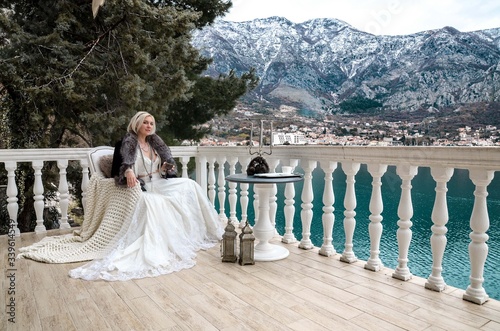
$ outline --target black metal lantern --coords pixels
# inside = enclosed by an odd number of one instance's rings
[[[255,264],[254,255],[254,245],[255,237],[251,228],[247,221],[246,224],[243,228],[239,236],[240,240],[240,244],[239,263],[241,265],[251,264]]]
[[[236,262],[237,258],[237,242],[236,240],[237,234],[234,226],[229,219],[226,228],[225,226],[225,231],[222,237],[221,248],[222,262]]]

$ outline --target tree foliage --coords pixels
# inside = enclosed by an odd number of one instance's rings
[[[231,5],[231,1],[209,0],[160,1],[146,0],[107,0],[94,20],[89,0],[55,1],[1,0],[0,30],[7,41],[0,49],[0,81],[8,96],[6,108],[13,148],[33,148],[66,146],[112,144],[123,134],[130,117],[138,110],[150,111],[163,131],[175,133],[179,125],[185,128],[183,138],[199,138],[200,134],[193,126],[199,124],[202,118],[208,120],[216,114],[230,111],[236,100],[250,88],[255,77],[250,73],[239,78],[231,74],[217,78],[199,77],[211,60],[202,57],[197,49],[191,45],[191,32],[212,22],[216,17],[224,14]],[[177,116],[190,104],[201,104],[191,99],[211,90],[211,86],[220,86],[218,93],[225,91],[227,102],[189,110],[192,116]],[[241,86],[236,94],[232,87]],[[213,101],[208,97],[205,102]]]
[[[190,119],[194,125],[205,123],[217,115],[223,115],[226,109],[233,109],[236,105],[236,100],[238,96],[244,94],[249,86],[254,87],[257,85],[258,81],[255,77],[253,69],[249,73],[242,74],[241,78],[236,77],[233,70],[227,75],[220,75],[217,80],[209,77],[201,77],[196,80],[196,83],[192,89],[192,96],[189,100],[185,101],[174,102],[166,120],[170,123],[184,123]],[[171,136],[183,139],[198,139],[205,135],[209,129],[195,126],[173,126],[169,128]]]
[[[52,1],[0,0],[0,116],[3,120],[0,129],[0,136],[9,136],[8,141],[3,141],[2,148],[46,148],[112,145],[124,134],[129,120],[136,111],[143,110],[151,113],[155,116],[159,133],[170,142],[174,139],[198,139],[205,133],[199,125],[219,114],[224,114],[232,110],[237,99],[255,86],[257,79],[253,71],[237,76],[230,72],[214,78],[202,76],[209,63],[191,43],[191,33],[212,23],[216,18],[225,14],[233,3],[226,0],[106,0],[94,19],[90,0],[56,0]],[[33,180],[32,171],[28,165],[19,167],[17,176],[21,208],[18,221],[21,228],[33,223],[32,192]],[[53,173],[44,170],[44,175],[50,176],[56,173],[56,168]]]
[[[370,99],[359,96],[356,96],[339,104],[340,109],[345,112],[354,113],[371,113],[375,112],[379,108],[383,106],[380,102]]]

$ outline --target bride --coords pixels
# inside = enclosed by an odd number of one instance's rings
[[[215,209],[199,185],[189,178],[175,178],[175,163],[169,148],[155,132],[155,121],[153,116],[146,112],[138,112],[130,121],[125,137],[115,148],[112,174],[118,186],[123,188],[116,192],[130,192],[137,195],[135,207],[128,206],[120,201],[118,196],[109,198],[115,206],[123,210],[132,209],[131,216],[118,220],[121,228],[112,235],[107,234],[96,236],[104,221],[92,235],[94,242],[87,240],[88,245],[78,246],[75,253],[68,249],[66,255],[91,256],[80,253],[92,246],[96,246],[96,238],[110,238],[109,243],[105,240],[105,250],[91,261],[69,272],[69,277],[90,280],[102,279],[110,281],[152,277],[177,271],[195,266],[196,251],[213,247],[222,238],[223,226]],[[49,259],[42,256],[44,249],[40,243],[33,245],[39,247],[25,249],[22,257],[32,258],[40,261],[60,263],[79,261],[74,259],[70,261],[59,253],[74,244],[66,241],[51,251],[59,251],[57,258]],[[100,200],[109,193],[99,193],[98,188],[90,192],[89,200]],[[144,185],[142,194],[135,188],[141,181]],[[92,209],[89,214],[97,214]],[[91,215],[89,221],[94,222]],[[116,212],[107,212],[112,215]]]
[[[139,180],[143,180],[145,191],[140,197],[129,227],[122,239],[118,241],[117,247],[102,259],[96,260],[70,271],[70,277],[86,279],[124,280],[161,275],[191,267],[195,264],[196,250],[213,247],[221,237],[223,230],[217,213],[200,187],[195,181],[185,178],[161,178],[175,173],[175,162],[168,147],[155,132],[155,118],[147,112],[138,112],[131,120],[121,145],[116,146],[113,161],[113,174],[119,185],[126,184],[129,189],[139,184]],[[120,169],[116,175],[118,164]]]

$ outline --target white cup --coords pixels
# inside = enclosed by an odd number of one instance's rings
[[[293,169],[293,167],[291,166],[282,166],[282,173],[289,174],[291,174]]]

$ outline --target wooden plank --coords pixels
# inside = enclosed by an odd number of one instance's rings
[[[185,308],[176,310],[175,315],[176,319],[175,320],[179,327],[185,330],[197,330],[212,331],[219,330],[211,324],[202,316],[194,309],[190,307],[183,307]]]
[[[488,322],[488,320],[473,313],[465,310],[452,307],[445,303],[441,303],[437,301],[428,299],[428,298],[412,294],[411,294],[401,299],[412,304],[421,307],[426,309],[424,310],[432,311],[432,313],[438,315],[442,315],[445,320],[450,321],[457,321],[461,324],[466,325],[473,327],[478,328],[482,326]],[[419,312],[419,309],[414,312],[410,313],[411,316]]]
[[[233,311],[231,315],[233,316],[237,322],[232,326],[221,328],[221,330],[226,330],[228,331],[236,329],[241,330],[260,330],[273,331],[290,330],[287,326],[279,322],[267,315],[258,310],[252,309],[238,309]]]
[[[182,273],[173,273],[168,275],[162,276],[158,278],[160,284],[153,284],[144,288],[153,288],[153,286],[160,285],[164,288],[173,293],[179,296],[188,296],[197,295],[201,293],[197,288],[193,286],[181,277]]]
[[[193,296],[200,295],[204,292],[211,291],[204,288],[204,284],[211,281],[203,275],[198,273],[202,270],[195,271],[197,265],[193,268],[170,274],[158,277],[159,284],[150,285],[146,287],[146,292],[150,298],[170,314],[170,318],[176,322],[179,327],[186,329],[205,329],[203,328],[211,329],[210,323],[205,319],[204,315],[189,307],[189,306],[183,298]]]
[[[309,319],[300,319],[302,320],[294,321],[294,322],[287,325],[290,329],[300,331],[304,330],[313,331],[323,331],[325,330],[324,326],[320,325],[313,321]]]
[[[24,260],[23,262],[27,263],[29,276],[30,277],[31,287],[33,291],[46,290],[57,288],[57,283],[55,283],[52,274],[51,269],[53,269],[54,265],[43,263],[38,262],[30,260]]]
[[[369,314],[364,313],[356,318],[351,320],[352,323],[362,328],[362,330],[379,331],[401,331],[406,330]],[[426,331],[430,330],[429,328],[424,330]]]
[[[58,285],[61,294],[61,298],[68,304],[72,303],[71,302],[90,298],[90,295],[85,286],[86,281],[79,279],[75,279],[71,278],[68,274],[69,270],[73,269],[82,264],[81,262],[77,264],[56,264],[52,266],[51,271],[53,281]]]
[[[321,293],[325,295],[340,301],[346,303],[357,298],[358,296],[352,293],[346,289],[338,288],[334,286],[330,286],[329,291],[324,291],[326,284],[316,279],[310,278],[304,278],[297,282],[297,283],[302,285],[316,292]]]
[[[74,325],[77,330],[87,330],[90,326],[96,330],[112,330],[110,326],[106,322],[106,318],[102,314],[97,304],[90,298],[83,298],[85,299],[71,301],[71,304],[67,304],[67,309],[72,319]]]
[[[48,316],[41,318],[41,321],[43,330],[66,331],[70,331],[77,330],[72,321],[70,314],[66,312],[62,312],[62,313],[55,315]]]
[[[247,292],[241,296],[241,300],[243,300],[248,307],[247,309],[252,309],[257,310],[280,323],[280,324],[285,325],[292,321],[300,320],[303,317],[301,316],[291,309],[274,301],[267,295],[254,290],[250,287],[246,287]]]
[[[154,284],[144,288],[144,291],[149,298],[151,299],[168,314],[174,314],[178,311],[184,310],[188,308],[188,306],[182,299],[182,294],[178,295],[162,284]]]
[[[249,284],[255,283],[256,279],[252,274],[244,271],[237,264],[232,267],[223,269],[222,267],[220,272],[216,273],[210,273],[204,275],[211,281],[216,284],[225,288],[233,294],[240,295]],[[245,268],[254,266],[248,265],[250,266],[245,266]]]
[[[148,330],[160,330],[173,328],[177,325],[173,319],[160,307],[153,300],[147,296],[125,301],[130,308],[130,309],[137,317],[143,326],[142,330],[143,329]]]
[[[291,309],[298,313],[305,318],[307,318],[322,326],[326,330],[358,331],[362,331],[366,330],[356,325],[354,321],[359,319],[356,318],[350,321],[343,317],[332,313],[322,307],[320,302],[317,305],[310,303],[306,304],[300,304],[294,305]]]
[[[345,290],[356,295],[359,297],[362,297],[370,301],[373,301],[390,308],[398,307],[398,311],[404,313],[410,313],[421,306],[414,304],[408,302],[408,300],[401,300],[392,296],[388,295],[384,292],[379,290],[375,290],[366,287],[362,284],[351,287]]]
[[[304,290],[306,287],[297,283],[293,281],[288,280],[287,277],[278,276],[274,273],[267,270],[263,270],[252,274],[257,277],[262,281],[277,287],[281,289],[291,293],[295,293]]]
[[[134,314],[127,305],[127,309],[121,311],[121,312],[111,315],[105,315],[106,322],[112,330],[143,330],[145,329],[138,317]]]
[[[122,298],[118,295],[112,287],[110,283],[105,281],[94,281],[90,282],[85,282],[85,286],[86,286],[91,298],[101,310],[101,315],[106,316],[120,314],[120,312],[129,309],[128,305],[124,302]]]
[[[136,282],[132,281],[118,281],[114,282],[110,282],[111,286],[121,299],[129,301],[138,298],[146,296],[146,294],[142,288]]]
[[[289,269],[307,276],[311,278],[314,278],[326,284],[334,286],[338,288],[347,288],[365,280],[363,277],[347,273],[347,272],[335,267],[329,268],[319,262],[314,262],[315,267],[311,268],[309,263],[304,264],[293,261],[281,262],[279,261],[275,264],[282,266],[284,270],[283,272],[287,274],[289,273]],[[302,261],[307,263],[307,260]],[[339,273],[338,270],[341,270]]]
[[[355,306],[351,305],[351,302],[359,300],[359,298],[350,301],[349,304],[343,302],[335,299],[322,293],[317,292],[307,288],[302,291],[294,293],[297,296],[305,300],[310,304],[315,305],[321,307],[331,313],[349,320],[358,316],[362,314],[362,310],[356,308]]]
[[[480,328],[480,330],[485,331],[496,331],[500,330],[500,323],[494,322],[495,321],[490,321]]]
[[[406,330],[424,330],[433,324],[411,316],[410,316],[397,310],[397,307],[393,307],[388,313],[388,308],[375,302],[365,299],[361,297],[353,301],[349,302],[349,306],[357,309],[358,310],[376,317],[389,323],[397,326]]]
[[[61,314],[61,313],[66,311],[66,306],[64,301],[60,299],[61,297],[60,290],[57,288],[53,288],[51,289],[40,289],[33,291],[35,299],[36,305],[36,309],[38,313],[41,321],[44,317],[49,317]]]
[[[380,281],[379,279],[365,279],[365,281],[357,283],[364,288],[387,295],[394,298],[400,298],[405,296],[410,293],[404,289],[399,288],[392,285],[393,284],[388,284],[384,281]]]
[[[236,325],[240,324],[239,319],[226,309],[210,298],[202,294],[191,296],[183,298],[187,305],[198,312],[199,314],[217,329],[222,329],[229,328]]]
[[[478,330],[478,327],[468,325],[437,312],[431,309],[419,308],[407,316],[409,317],[413,317],[421,321],[423,321],[446,330],[450,330],[473,331]]]
[[[235,307],[246,307],[247,303],[235,295],[229,290],[212,282],[210,282],[205,284],[201,289],[202,293],[216,302],[222,307],[226,309],[231,310]]]

